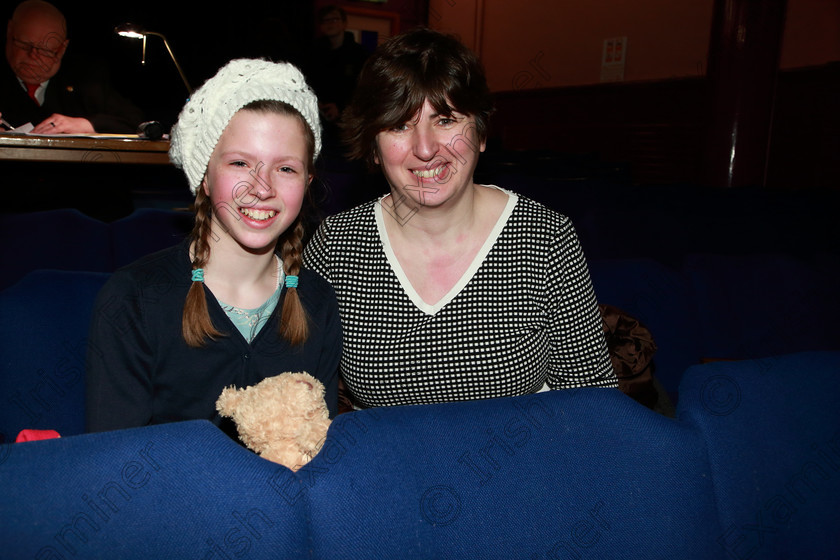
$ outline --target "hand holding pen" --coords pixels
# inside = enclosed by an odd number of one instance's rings
[[[16,128],[13,126],[4,119],[2,117],[2,113],[0,113],[0,130],[12,131]]]

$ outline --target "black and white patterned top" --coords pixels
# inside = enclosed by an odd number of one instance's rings
[[[388,198],[370,202],[324,220],[305,250],[303,263],[323,276],[335,287],[345,336],[340,372],[357,406],[365,407],[430,403],[511,396],[536,392],[545,386],[556,389],[590,386],[617,387],[617,381],[609,358],[597,304],[580,244],[569,219],[531,200],[505,191],[510,198],[490,236],[459,283],[434,306],[422,301],[405,276],[389,244],[383,220],[384,212],[397,212]]]

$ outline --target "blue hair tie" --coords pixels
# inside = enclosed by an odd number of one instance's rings
[[[288,275],[285,278],[285,284],[286,288],[297,288],[298,286],[298,276],[294,276]]]
[[[202,268],[199,268],[192,270],[192,281],[195,282],[203,282],[204,280],[204,272]]]

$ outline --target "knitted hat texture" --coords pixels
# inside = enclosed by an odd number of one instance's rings
[[[237,59],[229,62],[194,92],[181,111],[171,133],[169,156],[175,166],[184,170],[191,190],[195,195],[205,174],[211,155],[223,132],[236,112],[249,103],[260,100],[274,100],[287,103],[300,112],[312,130],[315,140],[315,152],[312,159],[317,158],[321,148],[321,130],[316,96],[307,84],[303,75],[296,67],[288,63],[278,63],[257,59]]]

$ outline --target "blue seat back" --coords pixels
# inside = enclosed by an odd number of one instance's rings
[[[0,277],[0,290],[11,286],[30,271],[41,269],[76,270],[100,272],[111,271],[111,260],[108,224],[90,217],[78,210],[72,209],[57,209],[39,212],[8,214],[0,214],[0,257],[3,267]]]
[[[108,277],[106,273],[48,270],[39,270],[30,273],[13,286],[0,292],[0,307],[2,314],[0,325],[0,436],[5,441],[13,441],[21,429],[53,429],[64,435],[84,433],[85,369],[87,338],[93,304],[97,293]]]
[[[704,452],[697,436],[675,421],[652,412],[616,390],[589,388],[502,399],[361,411],[340,415],[330,428],[323,450],[307,466],[281,484],[287,500],[307,502],[311,521],[313,556],[318,558],[370,559],[415,557],[432,558],[708,558],[709,544],[717,533],[713,494]]]
[[[678,416],[700,434],[708,451],[722,528],[715,538],[715,558],[760,558],[765,560],[799,558],[835,558],[840,547],[840,521],[837,516],[840,493],[840,395],[837,382],[840,377],[840,352],[809,352],[737,362],[722,361],[694,367],[686,372],[680,390]]]
[[[109,225],[112,248],[114,270],[131,263],[144,256],[172,246],[189,236],[193,226],[194,218],[192,212],[185,212],[170,210],[149,208],[137,209],[127,217],[114,221]]]
[[[237,444],[207,420],[186,422],[0,446],[0,479],[11,482],[0,485],[0,537],[3,558],[111,558],[147,560],[153,558],[230,558],[269,559],[306,557],[308,533],[302,507],[285,502],[276,494],[271,482],[283,467],[263,459]]]
[[[703,332],[701,352],[706,359],[746,359],[815,350],[840,350],[840,292],[837,288],[840,271],[840,257],[827,257],[822,261],[778,254],[761,254],[734,256],[704,254],[686,256],[684,269],[696,296],[700,326]]]
[[[701,356],[701,332],[694,300],[685,277],[676,269],[651,259],[620,259],[600,260],[596,259],[589,262],[593,286],[599,303],[615,306],[637,319],[650,330],[657,345],[657,350],[653,359],[655,375],[671,397],[676,403],[680,377],[687,368],[698,363]]]

